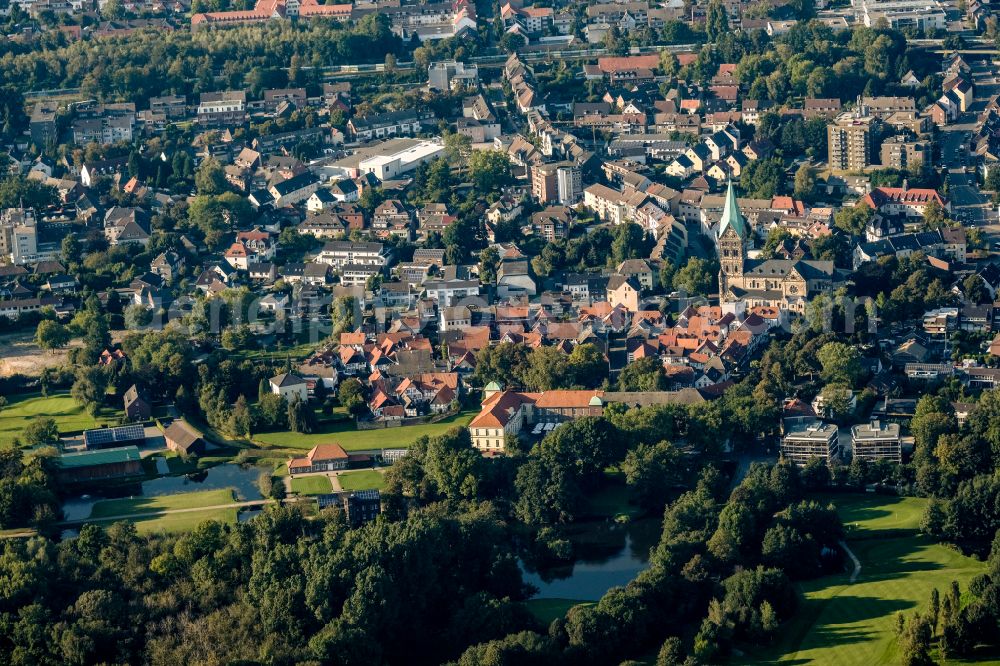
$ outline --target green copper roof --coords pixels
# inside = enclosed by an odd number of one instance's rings
[[[729,181],[726,196],[723,213],[720,221],[719,232],[720,238],[728,226],[732,226],[741,239],[746,239],[748,236],[748,229],[745,221],[739,209],[734,188],[731,181]]]
[[[57,462],[61,468],[74,468],[141,460],[140,453],[136,446],[127,446],[125,447],[67,453],[58,458]]]

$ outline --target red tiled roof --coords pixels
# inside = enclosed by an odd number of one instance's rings
[[[651,69],[659,67],[659,55],[652,54],[650,55],[622,56],[622,57],[607,56],[598,58],[598,66],[602,72],[606,74],[631,70],[642,68]]]
[[[334,443],[322,444],[313,447],[305,457],[293,459],[287,463],[290,469],[309,467],[318,461],[337,460],[344,460],[348,459],[348,455],[341,445]]]
[[[595,396],[600,397],[604,395],[604,391],[584,390],[554,390],[541,393],[534,402],[536,406],[550,408],[580,408],[589,406],[591,401]]]
[[[355,332],[342,332],[340,335],[340,344],[352,346],[364,345],[366,341],[366,335],[360,331]]]
[[[330,443],[328,444],[321,444],[316,446],[307,454],[307,458],[313,461],[319,460],[346,459],[348,455],[341,445],[336,443]]]
[[[945,201],[936,190],[919,188],[894,188],[880,187],[865,195],[862,201],[870,207],[876,210],[884,205],[893,203],[902,204],[927,204],[935,200],[942,206],[946,205]]]
[[[509,391],[503,391],[495,394],[483,403],[483,409],[469,424],[469,428],[503,428],[514,414],[527,402],[531,402],[525,394]]]

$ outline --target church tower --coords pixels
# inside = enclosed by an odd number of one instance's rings
[[[717,243],[718,254],[720,263],[719,283],[720,291],[720,302],[724,299],[730,283],[730,279],[734,277],[742,277],[744,270],[745,253],[746,243],[749,236],[749,229],[738,207],[735,191],[731,181],[728,184],[723,212],[720,222]]]

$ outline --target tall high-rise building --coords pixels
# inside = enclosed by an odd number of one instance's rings
[[[32,209],[11,208],[0,212],[0,263],[11,263],[20,265],[39,261],[38,246],[37,220]]]
[[[582,176],[580,168],[572,162],[559,162],[534,165],[531,170],[532,196],[541,203],[558,203],[562,205],[575,205],[582,196]]]
[[[841,114],[827,127],[828,135],[828,162],[831,169],[844,171],[849,170],[860,170],[872,164],[872,135],[876,118],[868,114],[864,107],[856,111]]]

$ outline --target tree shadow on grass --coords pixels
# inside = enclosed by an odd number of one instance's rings
[[[826,606],[816,614],[816,620],[810,629],[810,634],[820,631],[826,631],[826,625],[833,625],[830,630],[839,631],[836,625],[843,625],[872,620],[892,615],[911,608],[916,605],[912,601],[897,599],[887,599],[876,597],[842,594],[826,600],[804,600],[800,613],[809,614],[813,604]]]
[[[95,519],[124,515],[143,513],[157,514],[165,510],[157,501],[157,497],[138,497],[130,499],[107,500],[108,504],[101,502],[97,503],[92,511],[90,518]]]
[[[880,633],[871,629],[852,627],[842,627],[833,626],[812,629],[799,647],[799,651],[804,651],[846,646],[851,644],[864,643],[874,639]]]
[[[932,555],[926,552],[935,545],[929,538],[918,536],[905,538],[887,539],[878,541],[848,542],[863,565],[858,581],[867,582],[896,579],[918,572],[926,572],[942,570],[946,567],[940,562],[934,560]]]
[[[911,534],[916,531],[915,525],[884,525],[885,520],[900,513],[897,522],[905,522],[903,518],[908,518],[913,509],[901,507],[906,503],[907,498],[898,496],[866,494],[862,495],[845,493],[820,495],[815,498],[822,503],[831,503],[835,505],[850,539],[882,538],[885,532],[890,531]]]
[[[845,594],[823,598],[800,598],[800,606],[793,617],[783,627],[784,634],[775,645],[760,649],[756,646],[750,647],[748,657],[737,660],[740,664],[793,664],[818,663],[815,657],[788,659],[787,656],[800,652],[867,642],[878,636],[879,631],[868,626],[844,626],[856,623],[867,623],[911,608],[916,604],[903,600],[890,600],[874,597]]]
[[[778,654],[768,660],[755,659],[753,663],[768,663],[795,664],[818,663],[816,656],[791,659],[785,659],[781,657],[801,652],[841,647],[869,642],[877,638],[881,632],[870,625],[873,621],[913,607],[913,603],[901,600],[888,600],[874,597],[847,595],[839,595],[828,599],[804,599],[798,613],[805,618],[813,618],[811,622],[792,628],[792,633],[783,640]],[[825,659],[832,659],[832,654],[825,654]],[[859,624],[863,626],[845,626]]]

